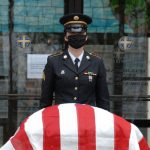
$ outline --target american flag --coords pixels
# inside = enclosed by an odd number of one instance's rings
[[[14,136],[10,138],[10,139],[0,150],[149,150],[148,144],[139,129],[133,124],[128,122],[121,117],[120,117],[100,108],[94,107],[88,105],[76,104],[60,104],[62,105],[57,105],[45,108],[36,112],[24,120],[21,124]]]

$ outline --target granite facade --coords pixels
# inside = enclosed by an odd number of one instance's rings
[[[14,26],[14,32],[63,32],[63,27],[64,26],[60,25],[58,17],[59,19],[64,13],[64,1],[60,0],[14,0],[14,4],[13,9],[14,16],[13,20]],[[9,16],[8,12],[9,12],[8,8],[9,6],[9,2],[6,0],[7,1],[2,0],[1,2],[0,0],[0,31],[3,32],[9,32],[8,24],[9,22]]]
[[[106,32],[113,33],[118,33],[119,31],[119,22],[117,18],[114,15],[110,6],[110,0],[84,0],[84,13],[92,17],[93,21],[92,23],[89,27],[89,32],[94,33],[92,32],[101,33],[108,33]],[[132,33],[133,32],[131,28],[130,29],[128,25],[125,25],[125,28],[126,32]]]
[[[9,16],[9,4],[8,0],[1,0],[0,3],[0,32],[8,32],[8,28]]]
[[[64,4],[62,0],[25,0],[21,2],[19,0],[15,0],[14,11],[14,31],[17,32],[61,32],[63,31],[63,27],[60,25],[58,19],[56,22],[55,20],[64,14]]]

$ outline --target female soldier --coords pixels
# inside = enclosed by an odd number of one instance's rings
[[[89,16],[81,14],[70,14],[60,18],[60,23],[64,25],[65,36],[64,37],[65,43],[67,41],[68,47],[65,51],[48,57],[46,66],[45,66],[42,83],[42,91],[40,103],[40,108],[46,107],[52,105],[53,99],[53,95],[55,92],[55,104],[68,103],[76,103],[87,104],[99,107],[105,109],[109,110],[109,96],[108,89],[106,81],[106,73],[102,59],[89,53],[84,50],[84,46],[88,38],[87,33],[87,25],[91,23],[92,19]]]

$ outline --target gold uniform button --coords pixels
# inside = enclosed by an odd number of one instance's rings
[[[74,100],[77,100],[77,97],[74,97]]]
[[[78,87],[73,88],[76,90],[78,90]]]
[[[80,78],[76,77],[75,76],[75,80],[78,80]]]

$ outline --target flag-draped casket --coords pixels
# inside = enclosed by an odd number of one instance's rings
[[[0,150],[149,150],[148,145],[142,134],[138,128],[134,125],[128,122],[122,118],[107,111],[99,108],[87,105],[77,104],[60,104],[62,105],[57,105],[50,107],[45,108],[36,112],[24,120],[21,124],[14,136],[10,138],[10,139]]]

